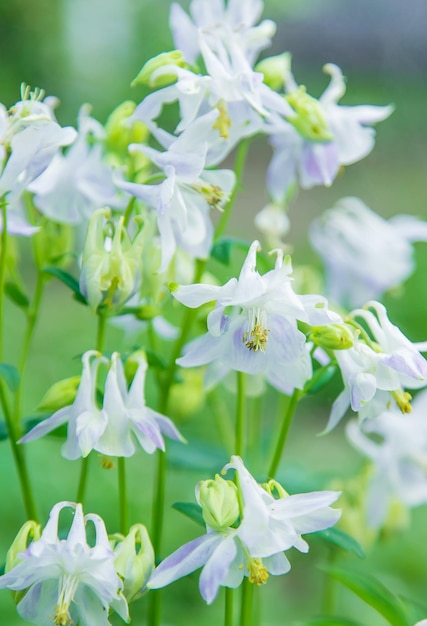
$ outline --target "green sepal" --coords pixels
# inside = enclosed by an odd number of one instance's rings
[[[6,296],[15,304],[19,307],[23,309],[28,309],[30,304],[29,300],[22,290],[14,283],[10,282],[6,282],[4,289]]]
[[[173,508],[203,527],[205,527],[205,523],[203,519],[202,511],[201,507],[197,504],[192,502],[177,502],[172,505],[172,509]]]
[[[19,386],[20,382],[20,376],[18,371],[16,367],[10,364],[2,362],[0,365],[0,378],[2,378],[12,392],[16,392]]]
[[[76,278],[69,273],[57,267],[51,266],[45,266],[42,271],[55,277],[68,287],[73,291],[73,295],[76,300],[81,303],[87,305],[87,301],[83,294],[82,294],[80,290],[79,283]]]
[[[333,527],[317,532],[315,536],[319,537],[327,542],[336,546],[347,552],[351,552],[363,560],[366,556],[364,550],[357,540],[349,534],[338,528]]]
[[[320,568],[329,575],[340,582],[354,593],[366,603],[379,613],[393,626],[413,626],[406,613],[403,604],[400,599],[387,589],[380,581],[369,575],[358,572],[332,567],[324,566]]]

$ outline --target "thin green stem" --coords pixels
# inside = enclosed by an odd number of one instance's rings
[[[235,454],[241,456],[244,454],[245,444],[245,412],[246,378],[244,373],[240,372],[236,372],[237,376],[237,388],[236,407],[235,430]]]
[[[330,616],[334,615],[336,604],[338,587],[337,589],[336,581],[331,575],[325,572],[324,584],[323,591],[323,599],[322,606],[324,614]],[[335,563],[337,552],[332,545],[329,550],[328,565],[332,567]]]
[[[231,416],[228,411],[228,407],[224,399],[220,395],[220,394],[216,388],[207,395],[207,402],[216,423],[217,428],[222,445],[227,452],[231,455],[235,451],[234,446],[234,440],[232,422]]]
[[[17,442],[17,436],[10,409],[5,392],[4,386],[2,381],[0,381],[0,403],[2,407],[12,451],[12,453],[17,471],[26,514],[29,520],[39,521],[36,509],[35,502],[31,486],[23,449]]]
[[[242,183],[243,174],[250,142],[248,137],[241,142],[236,155],[234,170],[236,177],[236,182],[229,199],[215,229],[214,241],[216,241],[222,236],[226,229],[234,206],[237,195],[241,187]]]
[[[291,397],[283,418],[282,424],[277,441],[271,464],[269,470],[268,475],[270,478],[274,478],[276,474],[283,452],[291,423],[298,403],[302,395],[302,391],[295,389],[293,394]]]
[[[118,481],[119,499],[120,521],[120,532],[125,535],[128,533],[129,527],[129,516],[127,496],[126,479],[125,457],[118,457]]]
[[[226,587],[225,589],[224,616],[224,626],[233,626],[233,609],[234,593],[234,589]]]
[[[253,597],[254,585],[245,577],[242,584],[242,596],[241,607],[240,622],[240,626],[252,626],[252,613]]]
[[[3,199],[0,200],[0,204],[2,219],[2,229],[0,245],[1,246],[0,253],[0,362],[2,362],[4,349],[3,345],[4,325],[4,294],[6,270],[7,248],[8,237],[7,234],[7,206]]]
[[[101,313],[98,313],[97,335],[96,338],[96,350],[102,353],[103,351],[105,339],[106,320],[106,316]]]

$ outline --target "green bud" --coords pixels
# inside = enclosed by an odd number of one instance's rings
[[[124,159],[129,156],[128,149],[129,144],[134,143],[146,143],[149,136],[149,132],[146,126],[142,122],[135,120],[129,124],[129,119],[132,115],[137,105],[132,101],[126,101],[117,106],[113,111],[108,118],[105,126],[106,136],[106,145],[107,151],[116,154]],[[138,152],[141,157],[145,156]],[[145,161],[149,161],[146,156]]]
[[[33,235],[33,240],[35,248],[35,255],[37,264],[40,269],[47,266],[66,267],[72,259],[71,253],[73,246],[73,227],[69,224],[61,224],[53,221],[46,217],[43,217],[40,223],[40,230]]]
[[[5,573],[6,573],[12,569],[21,562],[21,559],[17,556],[24,551],[32,541],[36,541],[40,539],[41,533],[41,525],[33,521],[27,521],[21,528],[15,538],[6,556]]]
[[[313,326],[308,337],[309,340],[323,348],[331,350],[345,350],[351,348],[353,345],[353,334],[350,328],[347,325],[338,323],[321,326]]]
[[[179,50],[174,50],[162,53],[152,58],[147,61],[131,84],[132,87],[139,84],[145,84],[153,88],[162,87],[175,82],[177,78],[175,73],[164,73],[160,72],[156,75],[153,75],[160,69],[168,66],[185,67],[186,65],[183,53]]]
[[[139,230],[132,241],[125,227],[123,215],[116,222],[111,217],[110,209],[99,209],[93,215],[89,223],[83,254],[80,282],[80,289],[87,299],[90,306],[95,310],[101,304],[109,308],[121,307],[134,292],[138,284],[142,269],[142,229]]]
[[[291,56],[289,52],[285,52],[285,53],[263,59],[255,66],[255,71],[263,73],[264,77],[264,83],[274,90],[279,91],[284,86],[285,80],[285,76],[289,73],[291,64]]]
[[[134,378],[138,368],[142,361],[147,362],[146,354],[142,349],[138,349],[130,354],[126,359],[124,366],[125,376],[128,383],[130,385]]]
[[[296,115],[287,119],[303,137],[311,141],[316,141],[323,142],[332,140],[333,136],[328,127],[326,119],[319,101],[307,94],[305,86],[301,86],[290,93],[285,98],[294,110]]]
[[[232,526],[239,516],[239,507],[237,487],[232,481],[224,479],[217,474],[214,479],[202,481],[198,484],[198,497],[202,510],[203,517],[206,524],[214,530],[221,530],[227,527]]]
[[[147,305],[142,305],[135,310],[134,314],[137,319],[143,321],[147,321],[151,320],[155,317],[160,314],[160,310],[158,306],[151,304],[145,304]]]
[[[145,526],[141,524],[136,524],[131,527],[127,536],[116,534],[110,537],[115,555],[115,567],[118,574],[123,580],[124,584],[123,592],[128,602],[138,599],[143,594],[144,590],[154,568],[154,551],[147,531]]]
[[[181,370],[180,375],[183,381],[172,384],[170,391],[170,412],[173,419],[180,421],[184,421],[190,417],[195,413],[202,408],[205,398],[205,392],[203,383],[204,377],[204,370],[199,368]]]
[[[75,399],[80,382],[81,377],[79,375],[61,380],[53,384],[47,391],[37,407],[37,410],[44,411],[50,411],[54,412],[66,406],[72,405]]]

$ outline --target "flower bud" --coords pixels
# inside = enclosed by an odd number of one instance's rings
[[[204,520],[208,526],[214,530],[220,530],[230,526],[236,521],[239,515],[239,506],[237,488],[232,481],[224,479],[217,474],[214,479],[202,481],[198,484],[198,499],[201,506]]]
[[[41,525],[32,520],[25,522],[17,534],[6,556],[5,573],[13,569],[21,560],[18,555],[24,551],[25,551],[31,541],[36,541],[40,539],[41,533]]]
[[[319,141],[321,142],[333,140],[333,136],[329,130],[325,116],[318,100],[307,94],[305,86],[301,86],[290,93],[285,98],[297,114],[293,117],[287,119],[303,137],[311,141]]]
[[[308,339],[317,345],[325,349],[334,350],[345,350],[351,348],[353,345],[353,334],[350,328],[344,324],[329,324],[322,326],[313,326],[309,335]]]
[[[197,411],[202,408],[205,398],[205,393],[203,381],[204,379],[204,371],[199,368],[190,369],[181,370],[180,375],[183,381],[172,384],[170,392],[170,414],[175,420],[180,421],[187,419]]]
[[[61,380],[53,384],[47,391],[37,407],[37,410],[44,411],[50,411],[54,412],[66,406],[73,404],[80,383],[81,377],[78,375],[65,379]]]
[[[132,101],[125,101],[114,109],[108,118],[105,126],[106,136],[106,147],[108,152],[116,154],[124,160],[129,157],[128,147],[130,143],[146,143],[149,136],[149,132],[146,126],[140,121],[130,119],[137,105]],[[148,163],[149,161],[147,157],[141,153],[136,153]]]
[[[120,307],[136,291],[142,268],[142,229],[140,228],[132,242],[124,225],[124,218],[120,217],[116,223],[110,218],[111,214],[110,209],[99,209],[93,215],[89,223],[83,254],[82,269],[80,280],[80,289],[87,299],[90,306],[95,310],[101,303],[108,308]]]
[[[290,53],[286,52],[279,55],[269,57],[262,60],[255,66],[255,71],[263,73],[264,77],[264,83],[274,90],[278,91],[284,86],[286,74],[290,71],[291,59]]]
[[[131,84],[132,87],[139,84],[145,84],[153,88],[162,87],[175,82],[176,80],[176,73],[156,72],[168,66],[185,67],[186,63],[185,62],[183,53],[179,50],[173,50],[162,53],[152,58],[147,61]]]
[[[143,594],[144,590],[154,568],[154,551],[147,531],[145,526],[141,524],[135,524],[130,529],[129,533],[126,537],[120,534],[116,534],[110,537],[115,555],[115,567],[118,574],[123,579],[124,585],[123,592],[128,602],[138,599]]]

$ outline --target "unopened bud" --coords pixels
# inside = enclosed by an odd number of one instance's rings
[[[162,53],[152,58],[147,61],[131,84],[132,87],[139,84],[145,84],[153,88],[162,87],[175,82],[177,78],[174,72],[161,71],[169,66],[184,67],[186,66],[183,53],[179,50],[174,50]]]
[[[303,137],[311,141],[316,141],[323,142],[332,140],[333,136],[330,132],[322,107],[318,100],[307,94],[304,85],[289,93],[285,98],[294,110],[296,115],[287,119]]]
[[[84,248],[80,281],[80,289],[87,299],[90,306],[95,310],[101,303],[109,308],[118,307],[125,303],[136,290],[141,275],[142,263],[142,228],[138,231],[133,240],[131,240],[124,225],[124,217],[115,222],[110,218],[111,214],[108,209],[100,209],[94,213],[89,223],[86,240]]]
[[[332,350],[345,350],[351,348],[353,345],[353,334],[350,328],[344,324],[330,324],[328,325],[312,327],[308,339],[317,345],[325,349]]]
[[[149,136],[149,132],[146,126],[140,120],[130,120],[130,119],[137,105],[132,101],[125,101],[113,110],[108,118],[105,126],[106,136],[106,145],[107,151],[123,156],[125,159],[128,155],[128,146],[132,143],[146,143]]]
[[[47,391],[37,407],[37,410],[44,411],[50,411],[54,412],[66,406],[72,405],[75,399],[80,382],[81,377],[79,375],[61,380],[53,384]]]
[[[255,66],[255,71],[263,73],[264,77],[264,83],[268,85],[272,89],[278,91],[284,86],[286,76],[290,70],[291,62],[291,57],[290,53],[286,52],[279,55],[269,57],[262,60]]]
[[[19,555],[27,549],[30,542],[39,540],[41,535],[41,525],[32,520],[26,522],[21,528],[15,538],[6,556],[5,573],[13,569],[17,564],[21,562]]]
[[[115,555],[115,567],[118,574],[123,579],[124,585],[123,592],[128,602],[138,599],[143,594],[144,590],[154,568],[154,551],[147,531],[145,526],[141,524],[135,524],[130,530],[127,536],[117,534],[110,537]]]
[[[199,368],[181,370],[180,375],[182,382],[177,382],[172,385],[170,391],[170,411],[173,418],[178,421],[183,421],[188,418],[200,409],[201,409],[205,400],[204,377],[204,371]]]
[[[224,479],[217,474],[214,479],[201,481],[198,486],[198,499],[201,506],[204,520],[208,526],[214,530],[220,530],[233,525],[239,515],[239,506],[237,489],[236,485],[232,481]]]

